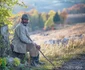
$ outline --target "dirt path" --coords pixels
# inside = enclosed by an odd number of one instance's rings
[[[70,60],[69,61],[64,63],[61,68],[55,69],[56,70],[85,70],[85,54],[79,54],[81,55],[77,55],[79,56],[75,58]]]

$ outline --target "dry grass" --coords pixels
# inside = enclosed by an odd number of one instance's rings
[[[74,58],[78,55],[76,54],[80,54],[85,53],[85,38],[84,38],[80,40],[74,40],[76,41],[70,40],[67,46],[64,46],[60,45],[62,46],[54,45],[43,45],[45,44],[41,45],[42,47],[42,49],[41,49],[45,55],[46,57],[47,55],[48,59],[52,61],[56,66],[56,67],[60,67],[64,62],[70,60],[72,58]],[[47,64],[43,67],[41,69],[44,68],[46,68],[43,70],[48,70],[49,68],[52,69],[52,68],[51,64],[44,59],[42,55],[41,56],[41,60],[45,61],[46,63]],[[39,69],[39,70],[40,70],[40,69]]]
[[[82,39],[79,39],[79,40],[70,40],[69,43],[66,46],[63,46],[62,44],[59,46],[55,44],[54,45],[45,45],[43,44],[43,45],[41,45],[42,46],[42,49],[41,49],[44,53],[46,56],[52,56],[52,57],[60,56],[64,54],[66,54],[66,51],[67,53],[71,52],[71,49],[72,51],[75,50],[76,48],[82,48],[82,46],[84,46],[85,45],[85,38]],[[76,52],[76,51],[73,51]],[[81,49],[80,49],[81,50]],[[67,51],[68,51],[68,52]]]
[[[81,35],[82,33],[83,37],[82,39],[73,39],[73,38],[69,40],[68,44],[66,46],[62,45],[62,44],[58,46],[57,44],[51,45],[48,44],[48,45],[41,43],[40,43],[41,47],[41,51],[45,54],[46,57],[54,63],[56,67],[60,67],[64,62],[70,60],[72,58],[74,58],[78,55],[76,54],[80,54],[85,53],[85,23],[83,24],[77,24],[74,26],[69,27],[64,29],[51,31],[46,32],[46,34],[50,34],[48,36],[44,36],[39,34],[35,35],[33,35],[35,40],[36,37],[37,43],[42,42],[43,41],[39,41],[41,40],[45,41],[46,40],[55,39],[53,38],[57,39],[61,39],[65,37],[68,37],[80,35]],[[33,69],[36,70],[52,70],[53,66],[41,55],[41,60],[45,62],[46,64],[46,65],[41,67],[37,69]]]

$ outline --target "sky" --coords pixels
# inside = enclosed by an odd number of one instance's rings
[[[23,8],[19,6],[15,6],[13,12],[13,13],[17,13],[21,11],[28,11],[34,8],[38,10],[40,12],[49,12],[50,10],[59,11],[57,10],[62,10],[64,8],[68,8],[75,4],[74,1],[76,0],[19,0],[20,4],[21,2],[25,2],[23,3],[29,7],[27,8]],[[79,1],[81,0],[77,0]],[[69,1],[70,1],[70,2],[69,3]]]

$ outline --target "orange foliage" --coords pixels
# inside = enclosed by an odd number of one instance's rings
[[[85,13],[85,4],[77,4],[67,9],[68,13],[71,14],[69,13],[74,13],[74,10],[76,14],[79,13]]]
[[[68,13],[65,11],[67,10],[63,10],[60,14],[60,15],[63,19],[64,21],[67,17]]]

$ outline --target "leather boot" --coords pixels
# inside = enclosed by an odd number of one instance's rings
[[[38,56],[35,58],[35,62],[40,65],[44,65],[45,63],[44,62],[40,62],[39,59],[39,53]]]
[[[33,67],[39,67],[39,66],[36,62],[36,57],[31,57],[30,60],[30,65]]]

